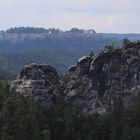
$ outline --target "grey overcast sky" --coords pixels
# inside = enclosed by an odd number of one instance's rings
[[[46,28],[53,27],[59,28],[64,30],[68,30],[73,27],[88,29],[94,29],[98,32],[105,32],[128,33],[140,33],[140,0],[0,0],[0,30],[4,30],[11,27],[22,26],[29,26],[42,27]]]

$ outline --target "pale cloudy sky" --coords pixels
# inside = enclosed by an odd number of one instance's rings
[[[46,27],[44,28],[54,27],[59,28],[64,30],[68,30],[73,27],[88,29],[94,29],[98,32],[106,32],[129,33],[140,33],[140,0],[0,0],[0,30],[6,29],[11,27],[20,26],[25,26]]]

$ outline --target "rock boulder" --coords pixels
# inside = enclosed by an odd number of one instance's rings
[[[11,83],[11,90],[14,91],[18,92],[23,95],[32,97],[37,101],[42,103],[43,104],[47,104],[48,106],[54,104],[56,99],[56,96],[59,94],[61,86],[60,85],[59,77],[55,68],[49,65],[45,64],[38,64],[32,63],[34,64],[25,65],[22,69],[17,79]]]

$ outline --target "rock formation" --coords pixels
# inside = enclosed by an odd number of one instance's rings
[[[36,64],[32,63],[34,64],[25,65],[21,71],[21,72],[16,80],[11,83],[11,90],[15,90],[15,91],[20,93],[25,96],[29,96],[33,97],[36,101],[43,103],[41,104],[51,105],[55,103],[57,101],[55,101],[58,94],[60,94],[62,86],[61,82],[59,81],[59,77],[56,70],[52,66],[44,64]]]
[[[54,104],[56,101],[56,97],[64,90],[65,100],[67,104],[78,104],[81,109],[82,113],[89,113],[91,114],[96,112],[101,113],[114,110],[123,109],[129,109],[133,103],[135,98],[138,93],[140,89],[140,42],[130,43],[120,49],[116,49],[102,52],[92,57],[86,56],[83,57],[78,60],[77,64],[69,68],[69,71],[71,79],[65,88],[65,91],[63,87],[62,89],[61,82],[59,81],[59,77],[56,71],[52,66],[48,65],[39,65],[35,64],[25,65],[17,79],[17,80],[13,81],[11,85],[11,90],[15,90],[25,96],[32,96],[36,100],[42,103],[49,104]]]
[[[77,104],[79,104],[81,108],[84,113],[93,113],[97,112],[99,113],[120,109],[129,109],[132,104],[137,93],[140,88],[140,42],[135,42],[137,43],[130,43],[126,46],[121,49],[116,49],[109,52],[103,52],[94,56],[93,58],[86,57],[82,57],[77,63],[76,65],[69,68],[69,72],[71,76],[71,80],[68,84],[67,88],[65,92],[66,93],[66,97],[67,102]]]

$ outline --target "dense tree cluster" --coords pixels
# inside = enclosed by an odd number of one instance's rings
[[[37,28],[33,27],[14,27],[16,28],[11,28],[7,30],[6,29],[6,33],[50,33],[48,32],[54,33],[58,33],[61,31],[59,29],[51,28],[47,29],[36,27]]]
[[[49,32],[54,33],[60,33],[65,32],[55,28],[44,29],[46,28],[32,27],[14,27],[16,28],[11,28],[6,30],[5,32],[8,33],[51,33]],[[69,31],[66,31],[66,33],[83,33],[84,31],[84,29],[73,28]],[[95,30],[91,29],[93,30],[87,30],[89,31],[93,31],[91,32],[96,33]]]
[[[24,97],[18,93],[10,93],[9,88],[9,83],[1,83],[0,86],[0,139],[3,140],[139,140],[140,136],[140,96],[138,96],[134,105],[132,109],[128,111],[124,111],[105,113],[101,115],[97,114],[89,115],[84,115],[80,114],[78,105],[69,107],[62,102],[61,102],[56,106],[46,110],[46,107],[40,105],[30,98]]]
[[[7,85],[3,85],[1,86],[0,97],[0,139],[3,140],[45,140],[47,130],[47,126],[45,124],[45,118],[42,113],[40,108],[32,99],[28,98],[25,99],[24,97],[19,94],[9,92],[9,86]]]

